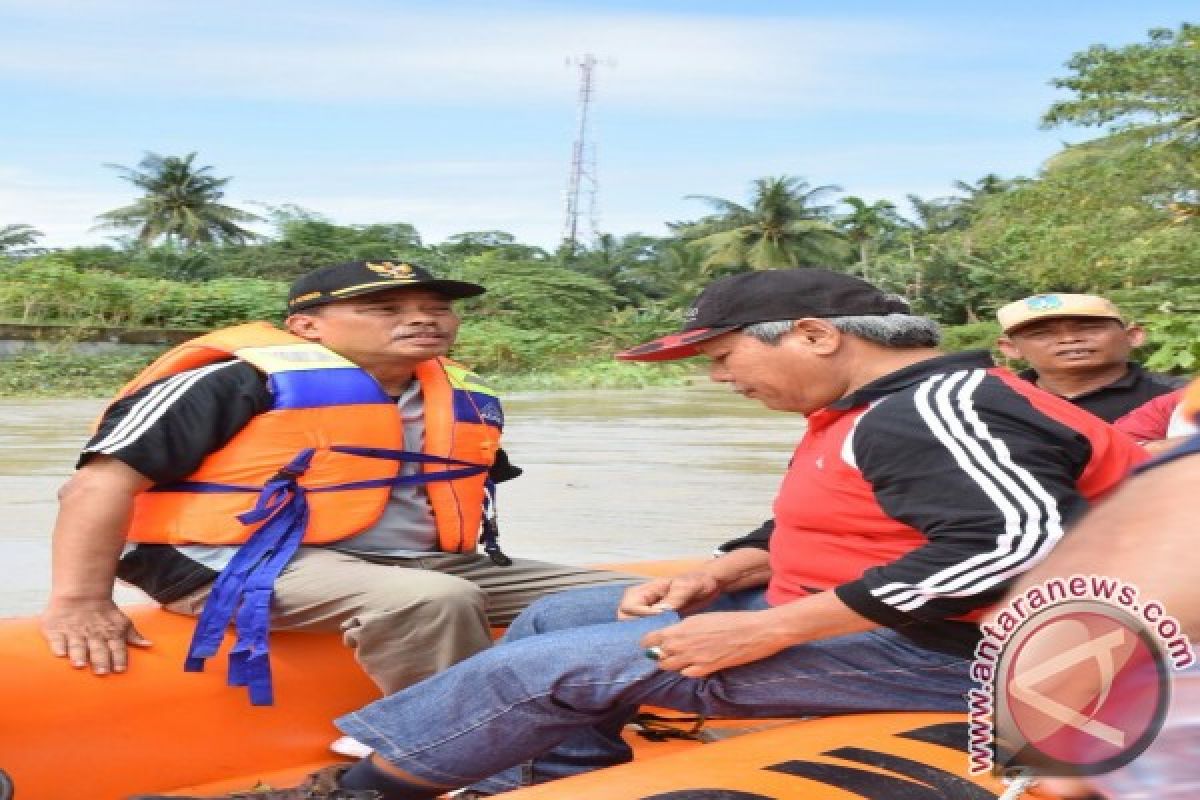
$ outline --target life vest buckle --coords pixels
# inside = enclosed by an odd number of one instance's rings
[[[271,481],[281,481],[289,483],[294,483],[308,471],[312,458],[315,452],[315,448],[306,448],[298,453],[296,457],[277,471]]]

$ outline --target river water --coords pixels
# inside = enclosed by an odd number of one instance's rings
[[[722,388],[709,385],[675,389],[520,393],[507,396],[506,450],[526,474],[500,488],[501,540],[507,553],[575,564],[704,555],[720,542],[751,529],[769,516],[771,499],[805,423],[800,416],[769,411]],[[69,475],[90,423],[104,403],[100,400],[0,400],[5,425],[0,428],[0,616],[34,614],[43,606],[49,588],[50,534],[54,518],[56,490]],[[138,591],[121,586],[117,599],[133,602],[145,599]]]

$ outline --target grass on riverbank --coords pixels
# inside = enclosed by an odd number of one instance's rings
[[[64,345],[47,349],[31,350],[0,360],[0,397],[106,397],[111,395],[162,351],[160,347],[115,354],[80,355]],[[674,363],[658,365],[643,365],[604,359],[531,372],[490,374],[484,376],[491,385],[505,391],[605,388],[642,388],[652,386],[679,386],[687,384],[699,373],[695,363]]]
[[[0,397],[105,397],[112,394],[165,348],[153,347],[123,350],[118,353],[84,355],[76,352],[70,342],[22,352],[0,360]],[[490,384],[503,391],[636,388],[685,385],[703,376],[703,364],[691,361],[642,364],[617,361],[606,355],[595,355],[564,363],[556,358],[546,358],[555,367],[518,372],[480,371]],[[944,327],[943,347],[950,351],[991,347],[999,333],[999,327],[993,322]],[[493,355],[484,362],[501,363],[507,360]]]
[[[55,346],[44,349],[30,349],[0,360],[0,396],[11,397],[105,397],[111,395],[161,352],[161,348],[149,348],[116,354],[76,354],[67,346]]]
[[[587,362],[551,370],[544,370],[522,373],[486,375],[489,384],[502,391],[518,391],[576,389],[613,389],[682,386],[694,381],[700,373],[696,363],[675,363],[656,365],[648,365],[620,362],[610,359],[605,361]]]

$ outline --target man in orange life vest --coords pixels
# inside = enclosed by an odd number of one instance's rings
[[[248,686],[253,703],[271,703],[266,630],[340,630],[360,663],[384,693],[391,693],[491,645],[488,624],[505,624],[536,596],[565,587],[628,580],[628,576],[505,557],[494,540],[493,484],[520,474],[499,448],[503,414],[497,395],[465,367],[445,358],[460,326],[452,301],[483,294],[481,285],[437,278],[416,265],[389,262],[350,262],[316,270],[296,280],[290,291],[285,332],[261,322],[207,334],[166,354],[130,383],[107,408],[79,460],[79,470],[60,491],[60,510],[54,531],[52,592],[41,623],[52,653],[99,675],[126,671],[129,645],[150,646],[111,598],[115,577],[136,585],[169,609],[200,616],[187,667],[199,670],[232,620],[237,622],[238,642],[230,659],[230,683]],[[487,555],[475,552],[480,537]]]

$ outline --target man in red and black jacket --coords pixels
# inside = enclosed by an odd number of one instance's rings
[[[766,596],[774,605],[830,588],[851,610],[935,649],[969,655],[975,646],[980,612],[1003,594],[1013,577],[1040,561],[1062,536],[1064,526],[1123,478],[1142,457],[1095,416],[1000,369],[982,351],[931,357],[885,376],[808,415],[809,431],[797,448],[775,504],[775,531],[762,530],[722,547],[728,551],[748,546],[770,549],[772,580]]]

